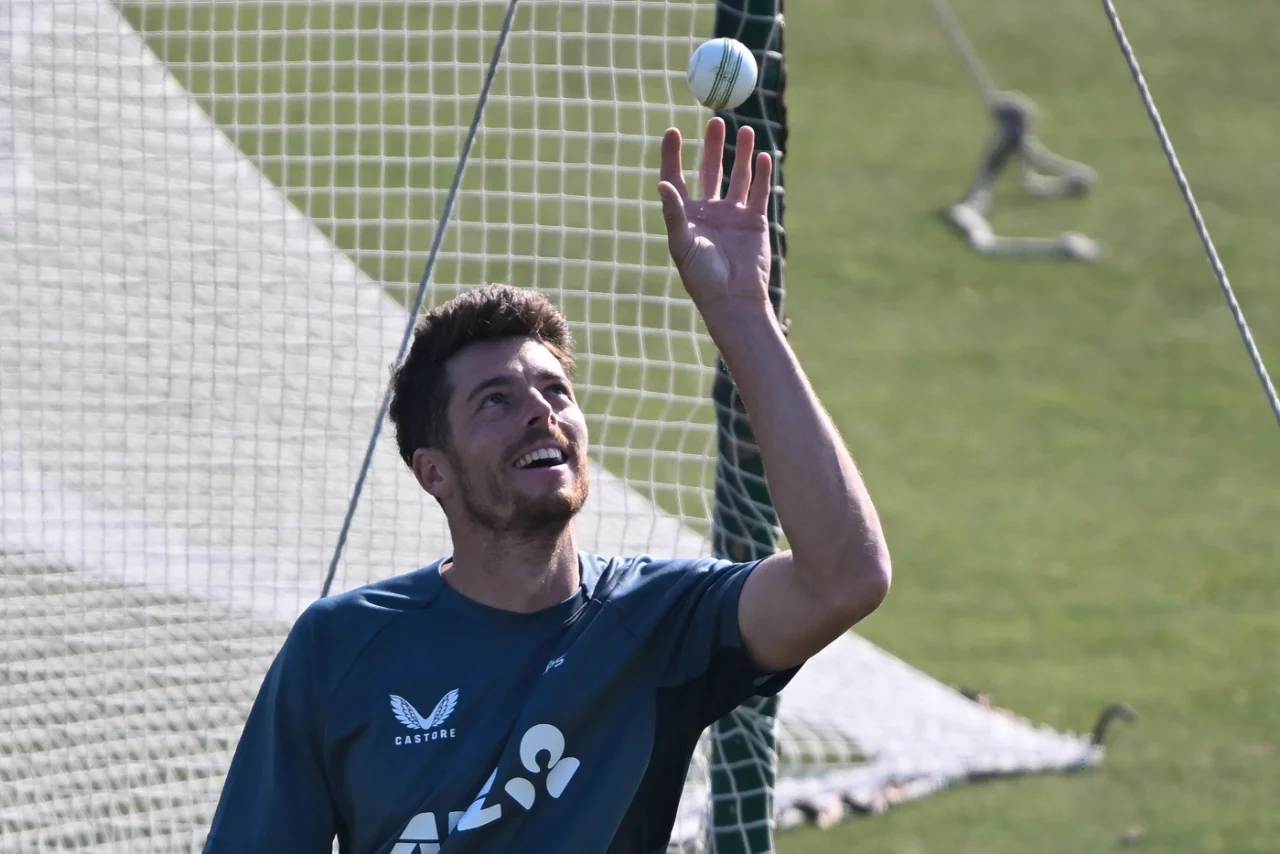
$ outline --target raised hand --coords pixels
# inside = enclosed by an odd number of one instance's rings
[[[680,132],[669,128],[662,141],[659,191],[667,230],[669,250],[687,291],[704,316],[726,309],[767,307],[771,256],[767,217],[773,166],[768,153],[755,154],[753,171],[754,131],[745,125],[739,129],[734,166],[726,195],[721,199],[722,159],[726,130],[723,120],[716,116],[707,123],[700,174],[701,199],[691,198],[683,177]]]

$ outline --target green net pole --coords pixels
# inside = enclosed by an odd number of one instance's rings
[[[714,725],[710,761],[712,801],[710,848],[716,854],[766,854],[772,850],[772,794],[776,771],[775,722],[779,700],[754,698]],[[785,329],[783,307],[785,242],[782,168],[787,138],[784,102],[783,0],[718,0],[714,37],[734,37],[754,52],[760,72],[756,91],[737,109],[720,113],[727,125],[727,142],[723,163],[726,186],[736,157],[733,144],[740,125],[750,124],[756,132],[756,149],[770,152],[774,160],[773,186],[768,214],[772,255],[770,299]],[[777,551],[781,531],[765,480],[763,464],[742,402],[723,362],[719,360],[712,393],[719,427],[713,534],[714,555],[736,561],[749,561],[765,557]]]

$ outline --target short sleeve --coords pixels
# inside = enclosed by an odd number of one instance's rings
[[[776,695],[799,670],[799,666],[778,672],[763,672],[753,663],[743,643],[738,615],[740,595],[747,578],[759,562],[739,563],[709,560],[675,562],[665,571],[679,573],[661,632],[672,640],[661,680],[662,687],[686,686],[689,694],[697,698],[697,716],[701,726],[709,725],[751,697],[764,697]]]
[[[321,738],[323,710],[317,698],[314,647],[310,615],[304,614],[295,624],[268,671],[249,714],[231,762],[203,852],[207,854],[254,851],[288,851],[300,854],[330,854],[337,831],[337,816],[325,775]]]

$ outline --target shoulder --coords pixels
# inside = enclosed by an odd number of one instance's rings
[[[315,601],[307,609],[313,620],[328,622],[352,619],[384,618],[408,611],[419,610],[427,606],[435,597],[442,581],[439,571],[439,561],[426,567],[378,581]]]
[[[437,562],[419,570],[395,576],[314,601],[301,614],[290,633],[291,639],[309,645],[317,654],[331,654],[358,650],[383,628],[405,613],[424,610],[436,598],[441,582]]]
[[[630,556],[601,557],[592,555],[583,556],[588,585],[598,584],[597,578],[605,582],[612,588],[605,599],[627,607],[663,607],[724,585],[745,577],[757,562],[741,563],[708,557],[688,558],[657,558],[643,554]]]

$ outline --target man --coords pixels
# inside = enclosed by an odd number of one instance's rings
[[[765,153],[753,160],[753,131],[743,128],[726,197],[718,198],[726,126],[717,117],[707,127],[701,172],[704,199],[690,199],[682,177],[680,134],[672,128],[662,140],[660,193],[673,261],[735,379],[753,422],[780,522],[792,549],[753,564],[580,554],[572,522],[588,493],[587,427],[572,388],[572,344],[562,315],[536,293],[499,285],[468,293],[426,315],[395,378],[392,411],[401,453],[420,484],[445,510],[454,554],[426,568],[313,603],[298,620],[264,681],[233,760],[204,851],[328,853],[335,838],[353,854],[504,852],[626,854],[665,851],[692,752],[702,729],[749,697],[777,693],[804,661],[877,607],[889,588],[890,565],[877,517],[853,463],[781,333],[767,298],[770,258],[766,214],[773,165]]]

